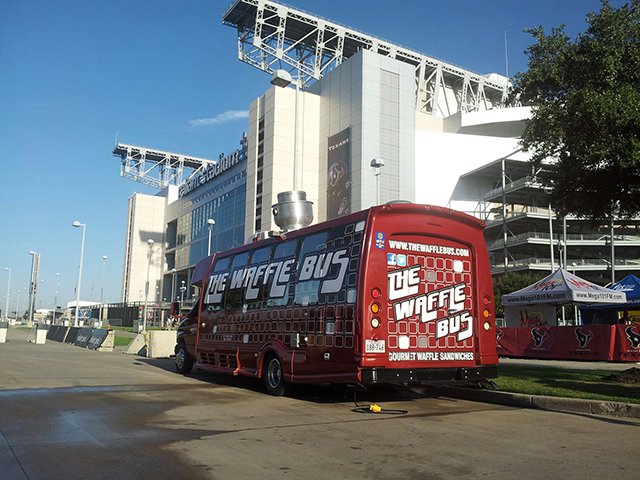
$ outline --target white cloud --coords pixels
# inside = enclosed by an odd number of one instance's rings
[[[197,127],[209,125],[215,125],[232,122],[237,120],[249,118],[249,111],[243,111],[229,110],[222,113],[209,118],[195,119],[189,121],[189,124],[194,127]]]

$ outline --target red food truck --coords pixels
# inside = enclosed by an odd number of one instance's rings
[[[192,368],[261,378],[269,394],[283,395],[292,383],[347,383],[368,386],[376,384],[418,384],[481,381],[497,376],[495,313],[489,262],[483,234],[483,223],[474,217],[447,208],[394,202],[215,254],[200,261],[194,272],[194,284],[200,286],[200,300],[179,328],[175,363],[179,373],[188,373]]]

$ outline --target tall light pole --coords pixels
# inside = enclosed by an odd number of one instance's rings
[[[54,300],[53,311],[52,322],[52,326],[55,322],[55,320],[57,309],[57,301],[59,292],[60,282],[60,273],[56,273],[56,286]]]
[[[181,290],[181,309],[184,302],[184,295],[187,288],[185,285],[186,282],[183,279],[181,282],[180,292]]]
[[[610,237],[611,241],[610,245],[611,267],[611,285],[615,284],[615,261],[614,228],[614,217],[612,213],[611,217],[610,228]]]
[[[4,270],[8,272],[8,280],[7,287],[6,302],[4,311],[3,311],[5,319],[9,318],[8,310],[9,312],[9,298],[10,292],[11,276],[11,272],[12,274],[11,268],[5,266]]]
[[[174,267],[170,271],[171,275],[172,273],[171,293],[171,297],[170,301],[172,302],[176,301],[175,293],[176,283],[176,275],[177,271]]]
[[[76,292],[76,302],[75,315],[74,326],[78,327],[79,323],[78,319],[79,315],[79,306],[83,264],[84,249],[85,239],[86,225],[77,220],[72,223],[75,228],[82,227],[82,238],[80,259],[78,279],[77,283]]]
[[[210,218],[207,220],[208,228],[208,251],[207,256],[211,255],[211,245],[212,233],[212,229],[215,224],[215,220]]]
[[[147,242],[149,248],[148,253],[148,258],[147,273],[145,291],[145,302],[143,314],[143,332],[146,332],[147,315],[148,307],[148,299],[150,283],[150,269],[152,257],[154,241],[153,239],[148,239]]]
[[[551,272],[554,272],[555,268],[554,250],[553,237],[553,227],[552,210],[552,206],[550,196],[552,189],[549,187],[545,187],[544,192],[549,196],[548,203],[548,216],[550,239],[550,246],[551,268]]]
[[[106,261],[108,257],[104,254],[102,257],[102,273],[101,284],[100,303],[99,320],[102,321],[103,311],[104,285],[105,269]]]
[[[384,166],[385,164],[384,160],[380,159],[371,159],[370,166],[374,169],[374,173],[376,181],[376,205],[380,205],[379,194],[380,194],[379,183],[380,168]]]
[[[32,257],[32,262],[31,281],[30,285],[29,308],[28,325],[30,328],[33,324],[33,314],[35,303],[35,299],[37,287],[39,263],[39,253],[33,251],[29,251],[29,253]]]

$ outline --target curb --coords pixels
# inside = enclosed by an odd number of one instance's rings
[[[632,418],[640,419],[640,404],[634,404],[596,400],[578,399],[522,394],[485,390],[479,390],[456,387],[438,387],[438,391],[443,395],[462,399],[522,408],[527,408],[592,415],[601,415]]]

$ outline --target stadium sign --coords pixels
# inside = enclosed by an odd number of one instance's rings
[[[243,135],[240,149],[228,155],[221,154],[217,161],[206,166],[202,171],[196,172],[187,179],[179,188],[179,197],[186,195],[214,179],[218,176],[246,159],[247,153],[247,137]]]

